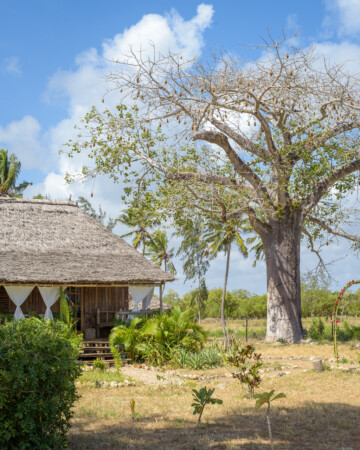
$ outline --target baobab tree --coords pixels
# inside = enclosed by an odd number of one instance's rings
[[[356,173],[360,168],[359,132],[360,124],[359,77],[349,74],[342,65],[331,65],[316,56],[313,50],[289,49],[286,42],[271,42],[263,47],[261,58],[246,62],[227,54],[215,54],[207,63],[198,58],[187,62],[178,54],[158,55],[155,50],[151,55],[130,50],[129,55],[116,61],[116,70],[108,77],[115,87],[107,95],[120,95],[116,114],[108,110],[101,114],[95,108],[85,117],[85,126],[89,139],[69,144],[76,153],[87,149],[96,164],[82,172],[87,176],[105,173],[129,183],[127,194],[131,198],[131,182],[147,179],[146,189],[152,192],[155,210],[168,220],[193,214],[194,209],[223,221],[246,215],[252,228],[261,240],[266,261],[267,277],[267,341],[283,339],[289,342],[299,342],[302,338],[300,286],[300,241],[307,238],[315,251],[314,240],[329,233],[357,242],[358,238],[339,227],[350,216],[343,203],[358,183]]]

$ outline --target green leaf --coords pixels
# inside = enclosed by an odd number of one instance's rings
[[[286,398],[286,395],[284,393],[281,393],[277,394],[273,399],[272,397],[271,402],[279,398]]]
[[[260,398],[256,401],[255,408],[257,411],[263,404],[267,404],[268,402],[269,401],[264,398]]]

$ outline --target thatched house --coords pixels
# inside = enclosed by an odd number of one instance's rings
[[[11,313],[18,319],[31,312],[50,317],[59,310],[58,300],[59,288],[64,289],[75,316],[79,319],[78,328],[89,335],[100,337],[102,326],[109,326],[114,315],[123,318],[129,317],[129,289],[136,305],[132,314],[139,314],[139,309],[147,310],[153,295],[154,287],[161,285],[168,281],[173,281],[174,277],[151,263],[122,239],[112,233],[81,210],[75,202],[63,201],[19,199],[0,197],[0,313]]]

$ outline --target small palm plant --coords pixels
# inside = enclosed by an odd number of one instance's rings
[[[209,403],[212,404],[221,404],[224,402],[220,399],[211,398],[215,389],[211,389],[207,390],[206,386],[197,391],[196,389],[192,389],[193,393],[193,401],[192,405],[190,405],[194,407],[193,415],[199,414],[197,424],[197,426],[200,426],[201,418],[206,405]]]
[[[270,403],[277,399],[282,398],[286,398],[286,395],[284,393],[280,393],[274,396],[274,390],[273,390],[269,392],[265,392],[261,394],[257,394],[253,397],[257,399],[256,401],[255,408],[257,411],[262,405],[267,404],[267,421],[270,439],[271,443],[271,448],[273,449],[274,448],[273,441],[271,425],[270,418]]]
[[[143,323],[143,319],[136,317],[126,324],[121,324],[114,327],[111,332],[109,338],[112,349],[116,349],[117,346],[122,345],[132,360],[136,360],[139,354],[139,346],[141,342],[142,336],[142,332],[141,327]]]

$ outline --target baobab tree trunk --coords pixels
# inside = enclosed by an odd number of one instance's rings
[[[231,246],[231,240],[228,245],[227,253],[226,266],[225,276],[223,289],[221,307],[221,324],[225,341],[227,346],[227,340],[226,324],[225,317],[225,302],[227,285],[229,269],[230,258]]]
[[[271,231],[262,237],[266,262],[267,274],[267,325],[266,342],[273,342],[281,339],[290,343],[295,343],[300,341],[303,337],[303,330],[301,320],[300,246],[301,234],[301,220],[293,215],[291,218],[271,225]]]

